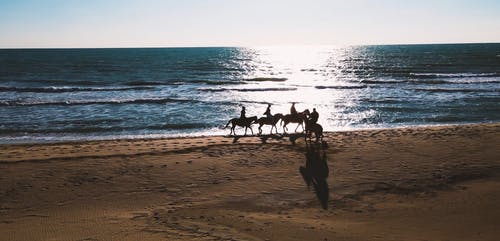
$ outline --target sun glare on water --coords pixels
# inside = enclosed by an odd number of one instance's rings
[[[344,48],[329,46],[285,46],[281,47],[265,47],[241,48],[242,55],[251,56],[251,61],[246,65],[251,67],[243,79],[254,79],[258,81],[248,81],[245,85],[237,85],[238,91],[221,92],[221,97],[234,100],[241,103],[247,107],[247,115],[253,115],[262,116],[268,102],[272,105],[272,113],[289,113],[291,105],[294,101],[298,111],[316,108],[320,115],[320,122],[326,130],[336,130],[349,128],[350,124],[375,113],[371,111],[362,111],[355,115],[346,113],[352,113],[346,110],[356,108],[357,103],[366,89],[358,83],[350,71],[346,70],[348,61],[352,58],[351,48]]]

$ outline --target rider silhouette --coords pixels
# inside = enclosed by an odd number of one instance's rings
[[[295,103],[293,102],[291,107],[290,112],[292,116],[296,116],[298,114],[295,108]]]
[[[310,117],[309,119],[311,123],[317,123],[319,116],[319,115],[315,108],[313,108],[313,110],[311,114],[310,113]]]
[[[272,117],[271,110],[270,111],[271,104],[268,104],[266,111],[264,112],[264,116],[265,114],[268,118]]]
[[[242,109],[240,115],[240,119],[246,119],[246,111],[244,106],[242,106]]]

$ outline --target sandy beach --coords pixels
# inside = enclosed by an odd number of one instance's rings
[[[321,186],[314,180],[309,188],[299,169],[306,166],[306,144],[301,138],[294,145],[287,139],[270,139],[264,144],[256,137],[241,138],[234,144],[233,139],[220,136],[149,140],[123,140],[12,145],[0,145],[0,240],[273,240],[499,240],[500,233],[500,123],[490,124],[367,130],[326,133],[324,140],[328,143],[328,148],[317,150],[328,166],[328,176]],[[321,188],[322,195],[315,195],[315,188]]]

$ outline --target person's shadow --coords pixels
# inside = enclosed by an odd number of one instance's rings
[[[308,187],[309,188],[312,184],[317,197],[320,202],[323,209],[328,209],[329,189],[327,181],[327,178],[329,174],[329,168],[327,162],[327,156],[325,150],[327,148],[327,144],[325,142],[321,143],[314,143],[310,141],[306,141],[306,151],[305,155],[306,159],[306,163],[305,166],[301,166],[299,170],[302,176]]]

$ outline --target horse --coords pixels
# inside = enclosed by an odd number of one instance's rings
[[[300,125],[301,126],[302,126],[303,131],[305,130],[303,124],[304,121],[307,120],[307,117],[310,113],[308,109],[307,109],[302,112],[297,113],[297,115],[288,114],[282,117],[283,130],[285,134],[288,129],[286,126],[290,123],[298,123],[297,128],[296,126],[295,133]]]
[[[308,137],[311,138],[311,134],[314,133],[316,138],[316,142],[319,142],[323,137],[323,128],[320,124],[316,123],[311,123],[311,120],[306,119],[305,122],[306,139],[306,141]]]
[[[262,117],[260,118],[255,122],[259,124],[259,136],[262,132],[262,126],[265,125],[271,125],[271,130],[270,134],[272,134],[272,131],[274,127],[276,131],[276,134],[278,134],[278,131],[276,125],[279,120],[282,119],[283,115],[284,114],[278,113],[269,117]]]
[[[235,136],[236,135],[235,131],[235,127],[238,126],[245,127],[245,136],[249,127],[253,136],[253,131],[251,127],[252,124],[256,121],[257,121],[257,116],[251,116],[253,117],[243,118],[234,118],[228,121],[228,122],[224,128],[223,129],[227,128],[231,122],[232,125],[231,130],[229,135],[231,135],[233,132]]]

